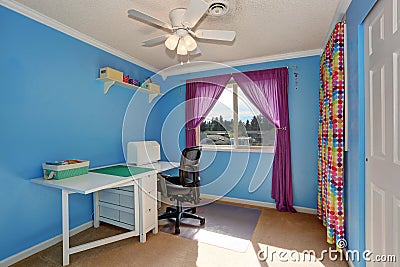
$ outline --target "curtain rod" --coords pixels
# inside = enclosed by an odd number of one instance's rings
[[[261,70],[268,70],[273,69],[284,68],[286,67],[288,69],[297,69],[297,65],[292,65],[288,66],[285,66],[273,68],[263,69]],[[230,73],[231,77],[233,74],[234,73]],[[235,73],[242,73],[239,71],[237,72]],[[259,70],[253,70],[256,71],[261,71]],[[250,71],[252,71],[251,69]]]
[[[262,70],[266,70],[280,68],[284,68],[286,67],[288,69],[297,69],[297,65],[290,65],[290,66],[274,67],[275,68],[261,69]],[[188,80],[178,80],[181,82],[185,82]],[[198,78],[192,78],[195,79],[200,79],[204,77],[200,77]],[[231,77],[233,76],[233,73],[230,73]],[[240,71],[239,71],[235,73],[240,73]],[[253,70],[256,71],[260,71],[258,70]],[[222,73],[221,75],[223,75]],[[191,80],[190,78],[189,80]]]

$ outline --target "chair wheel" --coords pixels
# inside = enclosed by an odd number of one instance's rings
[[[200,225],[204,225],[205,223],[205,219],[201,219],[200,221]]]
[[[179,228],[175,228],[175,234],[180,234],[180,229]]]

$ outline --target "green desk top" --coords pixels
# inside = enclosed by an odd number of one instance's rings
[[[115,176],[126,177],[137,175],[143,173],[154,170],[155,169],[138,167],[132,166],[118,165],[116,166],[106,167],[93,170],[90,170],[90,172],[113,175]]]

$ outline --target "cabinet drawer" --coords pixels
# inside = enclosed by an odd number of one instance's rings
[[[151,219],[149,220],[154,222],[154,220],[156,209],[156,205],[153,203],[152,202],[150,206],[149,204],[146,208],[145,206],[144,213],[144,217],[149,217],[147,218]]]
[[[115,192],[115,190],[109,189],[107,190],[105,190],[99,191],[99,199],[100,201],[109,203],[119,205],[120,199],[120,195]]]
[[[134,201],[133,194],[130,195],[132,196],[124,195],[126,194],[121,194],[120,197],[120,202],[119,202],[121,206],[127,207],[130,208],[134,208]]]
[[[146,192],[156,191],[157,190],[157,186],[156,175],[149,175],[149,176],[142,178],[142,190]]]
[[[142,196],[143,200],[143,223],[144,229],[148,229],[149,227],[151,228],[157,225],[157,206],[156,191],[151,191],[153,192],[149,192],[149,194],[145,193],[144,192]]]
[[[100,206],[100,213],[99,215],[103,217],[107,218],[117,221],[121,220],[120,219],[120,211],[115,209],[109,208],[104,206]]]
[[[146,202],[151,200],[152,201],[153,201],[157,202],[158,198],[157,200],[157,192],[158,191],[154,190],[150,192],[142,192],[143,198],[144,199],[145,196],[148,198],[146,198]],[[145,200],[144,200],[143,201],[145,202]]]
[[[132,225],[135,225],[135,220],[134,213],[130,213],[122,211],[120,211],[120,222]]]
[[[144,210],[152,209],[152,208],[156,207],[157,201],[157,196],[156,191],[154,191],[147,193],[143,193],[143,206]]]
[[[123,187],[119,187],[120,190],[128,191],[133,192],[134,188],[134,186],[125,186]]]

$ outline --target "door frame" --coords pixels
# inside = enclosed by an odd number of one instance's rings
[[[347,89],[351,86],[356,97],[349,96],[348,98],[358,102],[358,107],[350,112],[347,118],[349,127],[348,138],[349,151],[346,152],[345,161],[345,180],[351,173],[352,177],[352,183],[360,188],[358,197],[352,200],[358,203],[353,205],[354,212],[358,214],[358,218],[352,221],[352,226],[357,225],[351,229],[357,231],[351,236],[355,236],[350,240],[348,249],[357,249],[364,252],[366,245],[366,230],[365,228],[366,218],[365,214],[366,210],[366,199],[365,195],[366,191],[366,167],[365,163],[366,153],[365,147],[366,143],[365,110],[365,79],[364,56],[364,24],[365,20],[372,10],[375,5],[379,0],[369,0],[368,3],[361,7],[362,10],[357,14],[353,14],[352,22],[346,21],[348,52],[356,58],[355,60],[348,60],[352,58],[348,56],[346,66],[348,66],[349,74],[358,76],[355,82],[349,81]],[[357,166],[354,171],[349,172],[349,162]],[[356,35],[357,39],[352,37],[351,41],[356,42],[354,50],[348,38]],[[350,193],[349,189],[345,189],[345,193]],[[352,120],[356,120],[356,124],[352,124]],[[347,207],[351,205],[346,201]],[[352,132],[351,128],[356,128]],[[346,199],[350,197],[346,194]],[[345,220],[349,220],[348,216]],[[350,235],[346,232],[346,236]],[[349,231],[349,226],[346,230]],[[348,94],[349,90],[345,92]]]

